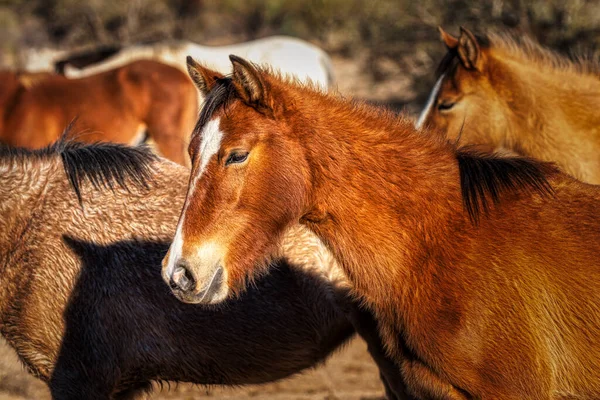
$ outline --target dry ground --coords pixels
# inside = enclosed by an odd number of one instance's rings
[[[244,400],[254,399],[277,400],[372,400],[383,398],[383,388],[379,380],[378,373],[366,350],[366,345],[359,339],[355,339],[346,347],[333,356],[323,365],[290,378],[269,384],[236,388],[204,388],[187,385],[173,385],[170,390],[165,389],[152,395],[151,400],[188,400],[204,398],[227,400],[237,399]],[[353,96],[377,103],[388,105],[399,110],[403,104],[410,102],[416,95],[410,91],[410,82],[396,71],[390,71],[388,80],[375,82],[367,75],[362,72],[357,60],[334,58],[334,64],[338,89],[343,95]],[[50,398],[45,385],[27,374],[19,363],[14,352],[2,341],[0,345],[0,400],[46,400]],[[418,109],[409,103],[408,110],[414,113]]]

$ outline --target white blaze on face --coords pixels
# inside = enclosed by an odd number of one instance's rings
[[[417,121],[416,126],[415,124],[416,129],[421,129],[431,110],[434,105],[440,90],[442,82],[446,74],[442,74],[438,79],[435,84],[430,95],[426,104]]]
[[[211,120],[203,127],[201,135],[202,139],[199,146],[200,162],[200,167],[195,178],[195,182],[201,176],[210,160],[218,151],[220,147],[223,133],[220,129],[220,117],[215,119]]]
[[[165,276],[171,276],[175,268],[175,264],[180,258],[182,254],[182,248],[184,241],[182,227],[187,214],[187,210],[190,198],[194,196],[197,183],[200,177],[203,173],[210,160],[218,151],[220,147],[223,133],[220,129],[220,118],[216,118],[206,123],[201,132],[201,140],[199,145],[200,163],[188,189],[188,193],[181,215],[176,231],[175,236],[169,250],[167,264],[167,268],[165,272]]]

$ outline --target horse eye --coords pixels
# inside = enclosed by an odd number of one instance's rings
[[[438,105],[438,110],[440,111],[449,110],[453,108],[456,103],[454,102],[443,102]]]
[[[249,154],[248,152],[232,152],[228,157],[225,164],[226,165],[243,163],[247,158]]]

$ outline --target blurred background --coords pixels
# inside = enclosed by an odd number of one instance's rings
[[[25,48],[49,48],[65,50],[83,50],[102,45],[145,43],[176,39],[186,39],[205,45],[225,45],[278,34],[296,36],[321,46],[333,57],[338,87],[342,93],[398,108],[405,106],[414,113],[425,100],[433,82],[433,70],[444,53],[436,28],[440,26],[452,33],[457,33],[460,25],[476,31],[488,29],[510,29],[531,35],[542,43],[563,53],[596,54],[600,41],[600,0],[486,0],[482,1],[442,0],[219,0],[2,0],[0,4],[1,66],[5,68],[18,68]]]

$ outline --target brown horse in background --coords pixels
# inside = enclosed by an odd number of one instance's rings
[[[150,381],[176,381],[210,385],[238,385],[265,382],[286,377],[321,362],[354,334],[352,326],[337,307],[332,289],[321,276],[325,258],[316,256],[314,244],[301,235],[291,236],[286,246],[292,256],[290,261],[315,265],[309,268],[293,266],[286,261],[277,262],[278,272],[261,280],[241,298],[222,307],[207,307],[183,304],[175,298],[161,279],[160,262],[168,249],[186,193],[187,169],[157,158],[143,148],[129,148],[112,144],[83,145],[72,143],[58,143],[47,149],[33,151],[0,147],[0,331],[31,372],[49,384],[54,399],[128,399],[150,388]]]
[[[8,72],[2,72],[0,103],[1,114],[0,123],[0,141],[9,145],[34,149],[46,146],[57,140],[70,121],[76,120],[75,129],[78,133],[78,140],[88,142],[106,141],[129,144],[137,144],[145,131],[153,141],[159,153],[175,162],[186,164],[185,148],[197,114],[197,92],[188,77],[176,68],[148,60],[141,60],[110,71],[79,79],[70,79],[57,75],[26,84],[22,76]]]
[[[492,34],[480,39],[467,30],[461,28],[460,36],[456,38],[440,29],[442,39],[449,51],[439,65],[437,75],[438,81],[419,120],[418,127],[426,126],[440,130],[453,140],[458,140],[462,143],[487,145],[493,148],[503,148],[519,154],[547,161],[554,161],[566,172],[579,179],[589,183],[600,184],[600,82],[598,65],[587,61],[573,62],[546,49],[529,39]]]
[[[377,108],[359,104],[292,83],[232,55],[233,75],[227,79],[189,60],[191,75],[207,98],[189,146],[193,165],[193,174],[176,235],[162,266],[172,273],[170,282],[200,303],[218,303],[243,290],[258,275],[272,269],[266,261],[276,252],[285,230],[300,222],[314,232],[331,250],[357,296],[375,313],[383,342],[397,364],[410,393],[421,399],[600,399],[600,243],[600,188],[577,181],[549,165],[526,158],[477,153],[413,128],[413,122]]]

